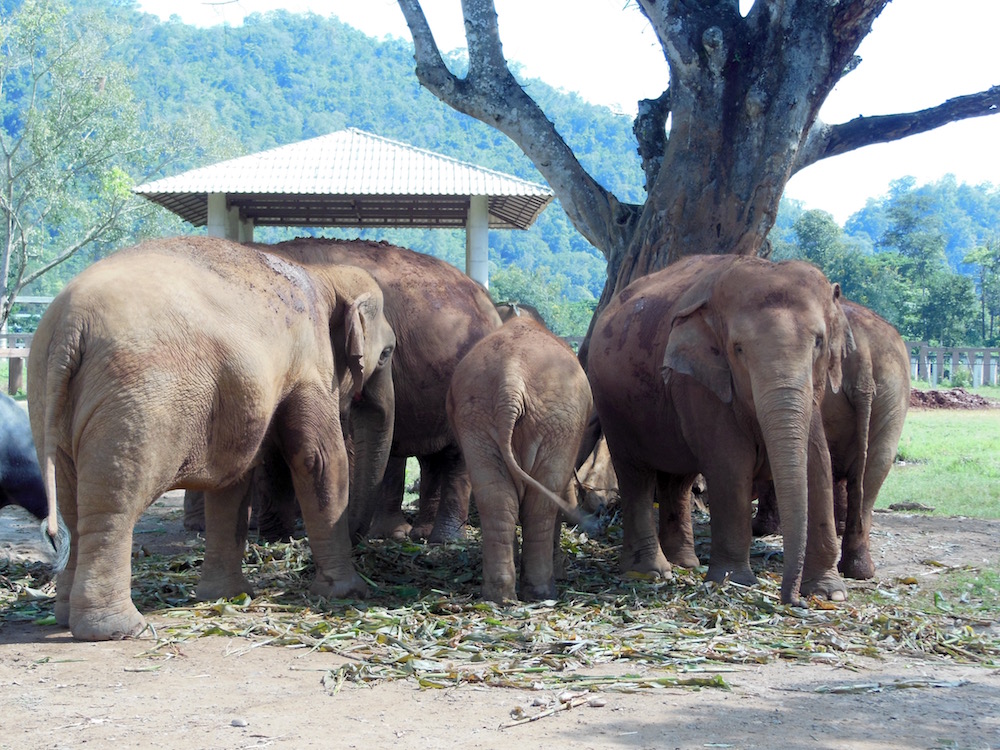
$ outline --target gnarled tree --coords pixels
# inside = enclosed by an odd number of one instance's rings
[[[640,102],[634,127],[645,174],[646,202],[640,205],[621,202],[585,171],[539,106],[516,81],[503,54],[493,0],[461,0],[470,63],[466,76],[457,76],[444,63],[418,0],[398,0],[413,38],[418,80],[445,103],[502,131],[519,146],[549,183],[575,227],[609,259],[609,276],[601,302],[601,308],[616,289],[683,256],[695,253],[758,254],[772,226],[783,190],[791,176],[814,162],[872,144],[892,141],[965,118],[997,113],[1000,102],[1000,85],[976,94],[958,97],[922,111],[855,119],[842,124],[826,124],[818,119],[819,110],[837,82],[858,64],[857,48],[889,0],[756,0],[746,16],[741,15],[738,0],[636,0],[660,42],[671,74],[661,97]]]

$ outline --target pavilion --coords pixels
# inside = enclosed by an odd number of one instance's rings
[[[207,226],[208,234],[251,243],[255,226],[466,228],[466,274],[488,287],[488,229],[527,229],[554,198],[551,188],[352,128],[340,131],[159,179],[133,188],[136,193],[173,211],[194,226]]]

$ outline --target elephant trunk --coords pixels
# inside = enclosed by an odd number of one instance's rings
[[[350,426],[352,466],[349,499],[349,522],[352,541],[356,543],[366,537],[377,509],[380,486],[384,476],[390,453],[393,435],[394,419],[394,395],[393,384],[386,367],[386,377],[373,377],[366,385],[361,398],[352,403],[350,414]]]
[[[808,465],[809,433],[813,407],[812,391],[807,382],[800,384],[769,385],[761,388],[754,386],[754,399],[771,471],[784,539],[784,562],[781,590],[781,602],[794,604],[798,602],[805,558],[808,523]]]

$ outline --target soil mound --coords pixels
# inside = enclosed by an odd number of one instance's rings
[[[1000,402],[969,392],[962,388],[954,388],[947,390],[927,390],[911,389],[910,408],[925,408],[932,409],[936,408],[955,409],[977,409],[1000,408]]]

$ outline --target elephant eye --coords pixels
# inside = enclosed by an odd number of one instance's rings
[[[393,347],[390,346],[383,349],[380,355],[379,360],[379,366],[383,366],[387,362],[388,362],[393,352]]]
[[[738,355],[742,355],[743,353],[743,348],[741,344],[737,343],[733,345],[734,352]]]
[[[825,338],[822,334],[818,334],[815,338],[815,347],[819,349],[823,348],[825,342]]]

